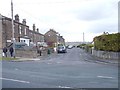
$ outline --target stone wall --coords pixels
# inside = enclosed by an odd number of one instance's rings
[[[30,58],[34,58],[38,57],[37,51],[35,50],[26,50],[20,49],[22,50],[15,50],[16,56],[17,57],[23,57]]]
[[[120,52],[114,52],[102,51],[92,50],[92,55],[102,58],[107,59],[118,59],[116,60],[120,59]]]
[[[36,51],[38,50],[29,50],[25,49],[27,50],[22,49],[18,49],[16,50],[15,51],[16,55],[14,56],[19,57],[32,58],[36,58],[40,56],[40,54]],[[46,50],[42,50],[41,56],[45,56],[48,55],[47,50],[46,48]]]

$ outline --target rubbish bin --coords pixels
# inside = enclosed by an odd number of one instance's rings
[[[47,54],[50,54],[50,49],[48,49]]]

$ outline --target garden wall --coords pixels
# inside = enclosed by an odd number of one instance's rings
[[[120,52],[114,52],[104,51],[96,50],[92,50],[92,55],[102,58],[107,59],[118,59],[116,60],[120,59]]]

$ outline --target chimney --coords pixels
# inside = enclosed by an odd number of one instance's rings
[[[23,19],[22,23],[25,25],[26,25],[26,19]]]
[[[19,15],[17,13],[15,16],[15,21],[19,22]]]
[[[39,33],[39,28],[37,28],[37,32]]]
[[[35,32],[36,27],[34,23],[33,26],[33,31]]]

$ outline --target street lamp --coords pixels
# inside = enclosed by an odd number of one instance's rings
[[[85,42],[84,35],[84,31],[83,34],[83,45]]]

